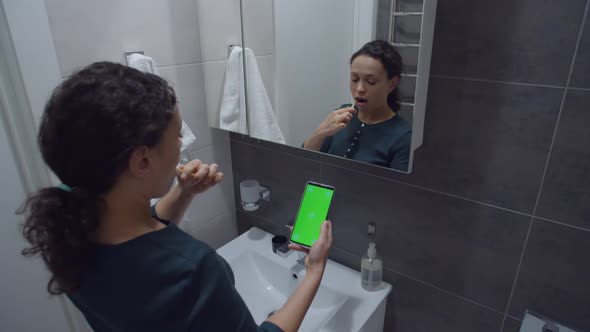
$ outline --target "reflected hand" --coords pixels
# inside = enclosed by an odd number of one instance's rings
[[[178,183],[182,191],[189,194],[197,194],[205,191],[217,184],[223,180],[224,174],[218,171],[219,168],[217,164],[212,164],[210,165],[203,163],[199,160],[192,160],[186,164],[178,166],[176,170]]]
[[[324,269],[327,261],[330,248],[332,244],[332,225],[330,220],[326,220],[321,226],[321,229],[319,239],[312,245],[311,250],[292,243],[288,245],[289,249],[306,253],[307,255],[305,259],[305,265],[308,271],[309,272],[323,274]],[[291,230],[292,232],[292,226],[287,226]]]
[[[316,131],[317,135],[324,137],[332,136],[347,126],[353,118],[353,114],[357,114],[357,110],[352,107],[346,107],[334,111],[330,113],[326,119],[320,124]]]

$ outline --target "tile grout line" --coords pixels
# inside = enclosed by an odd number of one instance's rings
[[[558,89],[564,89],[564,86],[549,85],[541,84],[527,83],[517,82],[513,82],[497,80],[491,80],[478,78],[466,77],[455,76],[443,75],[432,75],[429,77],[436,78],[441,78],[455,80],[473,81],[477,82],[492,83],[501,84],[514,85],[534,87],[538,87]]]
[[[338,168],[372,177],[399,184],[429,192],[434,193],[441,195],[473,203],[480,205],[505,211],[528,217],[532,216],[532,214],[526,213],[495,205],[471,199],[457,195],[440,191],[433,189],[402,181],[384,177],[357,170],[352,170],[345,167],[333,164],[328,164],[328,166]]]
[[[241,208],[237,208],[236,211],[236,215],[237,213],[237,212],[241,212],[251,216],[257,219],[259,219],[266,223],[270,225],[273,225],[272,221],[269,219],[268,219],[265,217],[257,215],[249,211],[247,211]]]
[[[503,332],[509,309],[511,304],[518,279],[520,272],[523,260],[524,260],[524,256],[534,221],[534,217],[531,217],[527,231],[524,241],[523,246],[514,277],[508,300],[506,305],[506,309],[504,310],[503,317],[501,325],[500,332]],[[540,190],[539,191],[538,195],[539,197]],[[540,186],[542,187],[542,183]]]
[[[502,322],[500,332],[504,330],[505,323],[512,300],[521,269],[534,221],[542,193],[544,183],[553,149],[557,135],[561,118],[563,111],[570,83],[574,68],[577,55],[581,41],[587,17],[590,4],[590,0],[587,0],[579,31],[577,38],[576,46],[574,50],[565,89],[563,93],[560,107],[556,122],[552,139],[546,160],[534,208],[532,214],[531,219],[523,247],[510,294]]]
[[[183,63],[160,65],[156,66],[157,69],[165,69],[173,67],[187,66],[196,65],[204,65],[202,64],[216,63],[225,62],[229,59],[216,59],[212,60],[200,61],[195,61]],[[262,57],[267,57],[275,55],[271,53],[267,54],[255,55],[257,58]]]
[[[230,211],[226,211],[208,220],[202,224],[200,225],[196,225],[196,227],[191,227],[186,230],[193,231],[197,231],[210,224],[214,223],[216,220],[221,218],[222,217],[229,216],[230,218],[232,214],[232,210],[228,210]],[[181,220],[181,222],[183,221],[185,220]]]
[[[238,213],[240,212],[250,216],[261,221],[262,221],[262,223],[266,224],[271,227],[274,226],[275,226],[271,220],[261,216],[259,216],[243,209],[238,207],[236,210],[236,219],[238,219]],[[273,234],[276,235],[280,235],[278,234]],[[279,226],[277,225],[277,227],[281,227]]]
[[[226,61],[228,60],[211,60],[209,61],[201,61],[181,63],[172,64],[164,65],[157,65],[156,67],[158,70],[163,69],[167,69],[175,67],[192,66],[196,65],[200,65],[208,63],[216,63]]]
[[[542,217],[537,216],[533,216],[535,217],[535,219],[543,220],[543,221],[552,223],[557,224],[561,226],[572,228],[581,231],[586,232],[590,232],[590,229],[578,226],[572,225],[558,221]]]
[[[208,145],[193,149],[188,149],[188,148],[184,151],[181,152],[182,155],[182,153],[189,154],[199,152],[205,149],[210,148],[215,146],[224,145],[222,144],[217,144],[213,143]]]
[[[517,321],[522,322],[522,319],[520,319],[511,315],[507,315],[507,317]]]
[[[392,269],[384,267],[384,269],[388,270],[391,272],[395,273],[413,281],[435,289],[448,295],[477,306],[491,311],[500,315],[504,315],[502,311],[492,308],[488,306],[454,293],[434,285],[418,279],[408,275]]]
[[[584,91],[590,91],[590,88],[573,87],[568,87],[568,90]]]
[[[384,269],[408,279],[439,291],[456,298],[486,309],[494,312],[500,315],[505,314],[501,311],[488,306],[467,298],[458,294],[454,293],[439,287],[435,285],[416,278],[409,275],[390,268],[384,266],[383,269]],[[341,252],[350,256],[357,257],[361,257],[345,249],[337,248],[335,247],[333,248]]]

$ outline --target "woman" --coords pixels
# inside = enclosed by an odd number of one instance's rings
[[[223,175],[215,164],[208,165],[195,160],[179,167],[181,118],[174,92],[162,78],[114,63],[103,62],[93,64],[71,76],[56,89],[46,106],[39,132],[39,144],[44,160],[63,183],[60,187],[45,188],[30,197],[19,212],[27,214],[23,233],[32,246],[22,252],[28,256],[40,253],[52,275],[47,288],[51,294],[66,294],[83,313],[95,331],[296,331],[312,301],[322,277],[331,241],[331,223],[326,221],[322,227],[321,237],[309,252],[306,261],[308,272],[302,283],[283,308],[258,327],[233,285],[234,277],[229,265],[208,246],[184,233],[176,225],[195,196],[222,181]],[[150,207],[150,198],[164,196],[155,206]],[[179,182],[166,194],[175,177]],[[304,248],[292,246],[295,251]]]
[[[407,171],[409,160],[411,144],[411,125],[399,115],[400,101],[398,90],[402,66],[401,57],[391,44],[385,41],[378,40],[367,43],[351,57],[351,73],[350,90],[355,102],[354,105],[344,105],[339,109],[331,113],[324,121],[304,142],[304,148],[332,154],[402,171]]]

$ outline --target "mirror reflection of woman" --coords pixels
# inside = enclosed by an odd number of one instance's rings
[[[407,172],[411,146],[411,125],[399,115],[400,101],[398,89],[402,66],[401,57],[390,43],[380,40],[376,40],[366,44],[351,57],[351,71],[350,90],[355,104],[344,104],[341,108],[330,113],[327,117],[304,142],[303,147],[307,149],[313,150]]]

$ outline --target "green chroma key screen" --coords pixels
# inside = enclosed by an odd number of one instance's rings
[[[297,243],[310,247],[320,236],[321,225],[326,219],[332,198],[334,193],[334,189],[330,187],[326,187],[309,182],[306,186],[291,236],[291,241]]]

